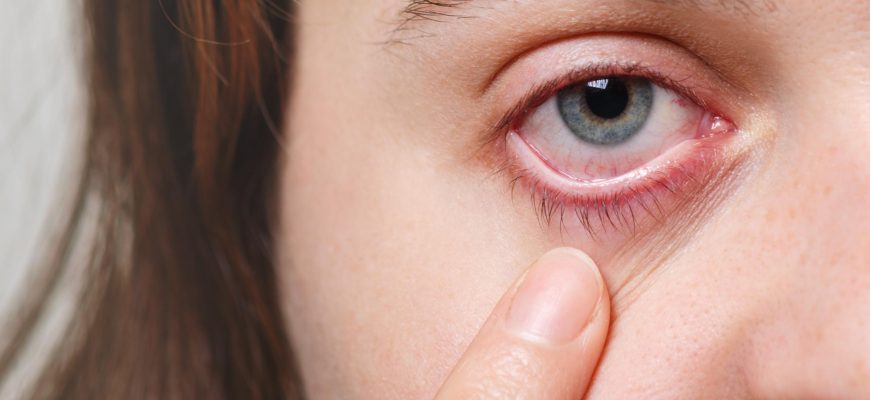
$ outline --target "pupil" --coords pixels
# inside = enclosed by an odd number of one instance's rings
[[[617,78],[604,78],[590,81],[585,84],[585,99],[590,111],[597,116],[606,119],[612,119],[618,117],[624,112],[628,105],[629,97],[628,89],[623,79]]]

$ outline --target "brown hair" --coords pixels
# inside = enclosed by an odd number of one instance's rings
[[[279,295],[272,260],[276,167],[280,151],[280,129],[288,87],[288,59],[292,53],[292,0],[83,0],[89,41],[86,59],[90,99],[83,171],[69,222],[45,272],[45,279],[32,290],[0,356],[0,377],[5,384],[63,278],[74,262],[73,249],[85,245],[89,250],[77,310],[35,388],[34,398],[241,398],[248,399],[299,398],[301,392],[279,304]],[[95,233],[89,237],[83,227],[87,221],[97,221]]]

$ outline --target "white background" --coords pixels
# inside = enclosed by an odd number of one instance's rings
[[[0,312],[8,313],[12,300],[26,290],[25,277],[30,265],[46,247],[51,222],[53,206],[68,195],[76,164],[75,151],[81,135],[82,114],[80,65],[83,36],[78,2],[74,0],[0,0]]]
[[[71,185],[74,181],[83,122],[82,81],[80,74],[83,34],[78,0],[0,0],[0,341],[5,339],[8,318],[15,318],[16,300],[31,288],[27,281],[32,265],[47,248],[53,221],[61,213],[57,208],[70,194]],[[51,303],[50,313],[42,320],[34,340],[26,347],[17,370],[0,390],[0,399],[19,399],[44,359],[51,355],[53,338],[62,335],[63,317],[69,315],[72,297],[64,297]]]

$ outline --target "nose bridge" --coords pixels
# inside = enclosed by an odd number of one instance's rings
[[[862,122],[868,113],[867,97],[862,97],[867,80],[856,79],[836,72],[821,74],[798,70],[791,81],[794,86],[785,91],[792,94],[780,116],[778,155],[783,163],[778,167],[785,178],[787,199],[783,199],[784,207],[793,218],[787,228],[802,236],[808,248],[801,250],[816,256],[808,258],[814,263],[824,263],[836,260],[866,263],[870,252],[870,125]]]
[[[794,161],[795,204],[802,215],[794,227],[805,237],[806,248],[800,250],[799,265],[795,266],[802,272],[807,298],[798,301],[806,302],[811,299],[815,304],[796,307],[802,313],[794,317],[802,324],[796,328],[818,331],[820,339],[810,340],[828,353],[826,358],[821,352],[812,358],[826,359],[833,370],[843,370],[844,366],[867,362],[870,356],[866,335],[858,326],[861,322],[860,316],[870,310],[870,193],[870,84],[869,52],[859,50],[861,41],[846,46],[825,42],[814,48],[806,48],[803,58],[816,60],[810,63],[796,63],[789,80],[791,97],[782,119],[789,127],[780,134],[794,136],[782,138],[796,143],[790,158]],[[847,343],[852,350],[845,351],[842,345]],[[839,371],[845,376],[853,375],[847,371]],[[864,49],[870,49],[866,39]]]
[[[833,245],[858,241],[862,244],[849,250],[870,252],[870,123],[865,123],[870,112],[866,88],[870,79],[870,75],[862,79],[847,73],[839,74],[835,72],[809,81],[806,85],[811,93],[826,94],[817,96],[806,96],[797,109],[806,110],[795,115],[800,129],[800,148],[802,156],[797,159],[800,167],[800,176],[813,191],[806,194],[808,199],[818,201],[813,208],[822,220],[816,221],[836,238]]]
[[[784,183],[781,204],[793,217],[786,228],[806,238],[806,251],[826,257],[834,257],[840,253],[848,253],[842,259],[867,260],[870,249],[870,37],[866,33],[856,35],[855,13],[830,3],[818,11],[799,9],[782,16],[787,20],[801,23],[784,23],[786,35],[776,37],[771,44],[781,49],[776,56],[772,86],[774,114],[777,122],[776,143],[773,155],[780,178],[776,180]]]
[[[757,222],[762,232],[758,246],[771,248],[760,253],[754,274],[766,274],[771,292],[763,319],[750,335],[758,356],[754,363],[759,380],[751,382],[761,393],[814,394],[828,398],[839,389],[869,389],[859,384],[868,378],[854,366],[870,364],[870,340],[866,339],[866,321],[859,318],[870,310],[870,125],[866,121],[868,76],[856,75],[854,60],[847,62],[847,56],[818,54],[824,61],[792,64],[783,68],[776,86],[777,100],[772,102],[776,121],[775,140],[760,181],[754,188],[760,218]],[[804,58],[819,50],[807,49]],[[781,388],[772,382],[788,383]]]

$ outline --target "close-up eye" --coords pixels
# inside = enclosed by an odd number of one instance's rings
[[[564,88],[530,113],[527,118],[516,127],[515,131],[554,172],[578,184],[600,183],[608,179],[617,177],[643,166],[685,140],[707,136],[709,128],[701,125],[702,121],[711,119],[707,112],[691,101],[644,78],[611,76],[589,80]]]
[[[626,224],[634,226],[641,210],[664,215],[667,201],[660,196],[674,196],[689,183],[695,182],[717,164],[714,155],[720,152],[719,140],[736,131],[733,124],[700,105],[695,101],[649,78],[611,73],[578,80],[563,86],[526,111],[513,122],[508,133],[508,146],[523,177],[540,198],[538,207],[548,221],[556,212],[563,223],[566,210],[577,216],[588,230],[593,225],[615,227]]]

